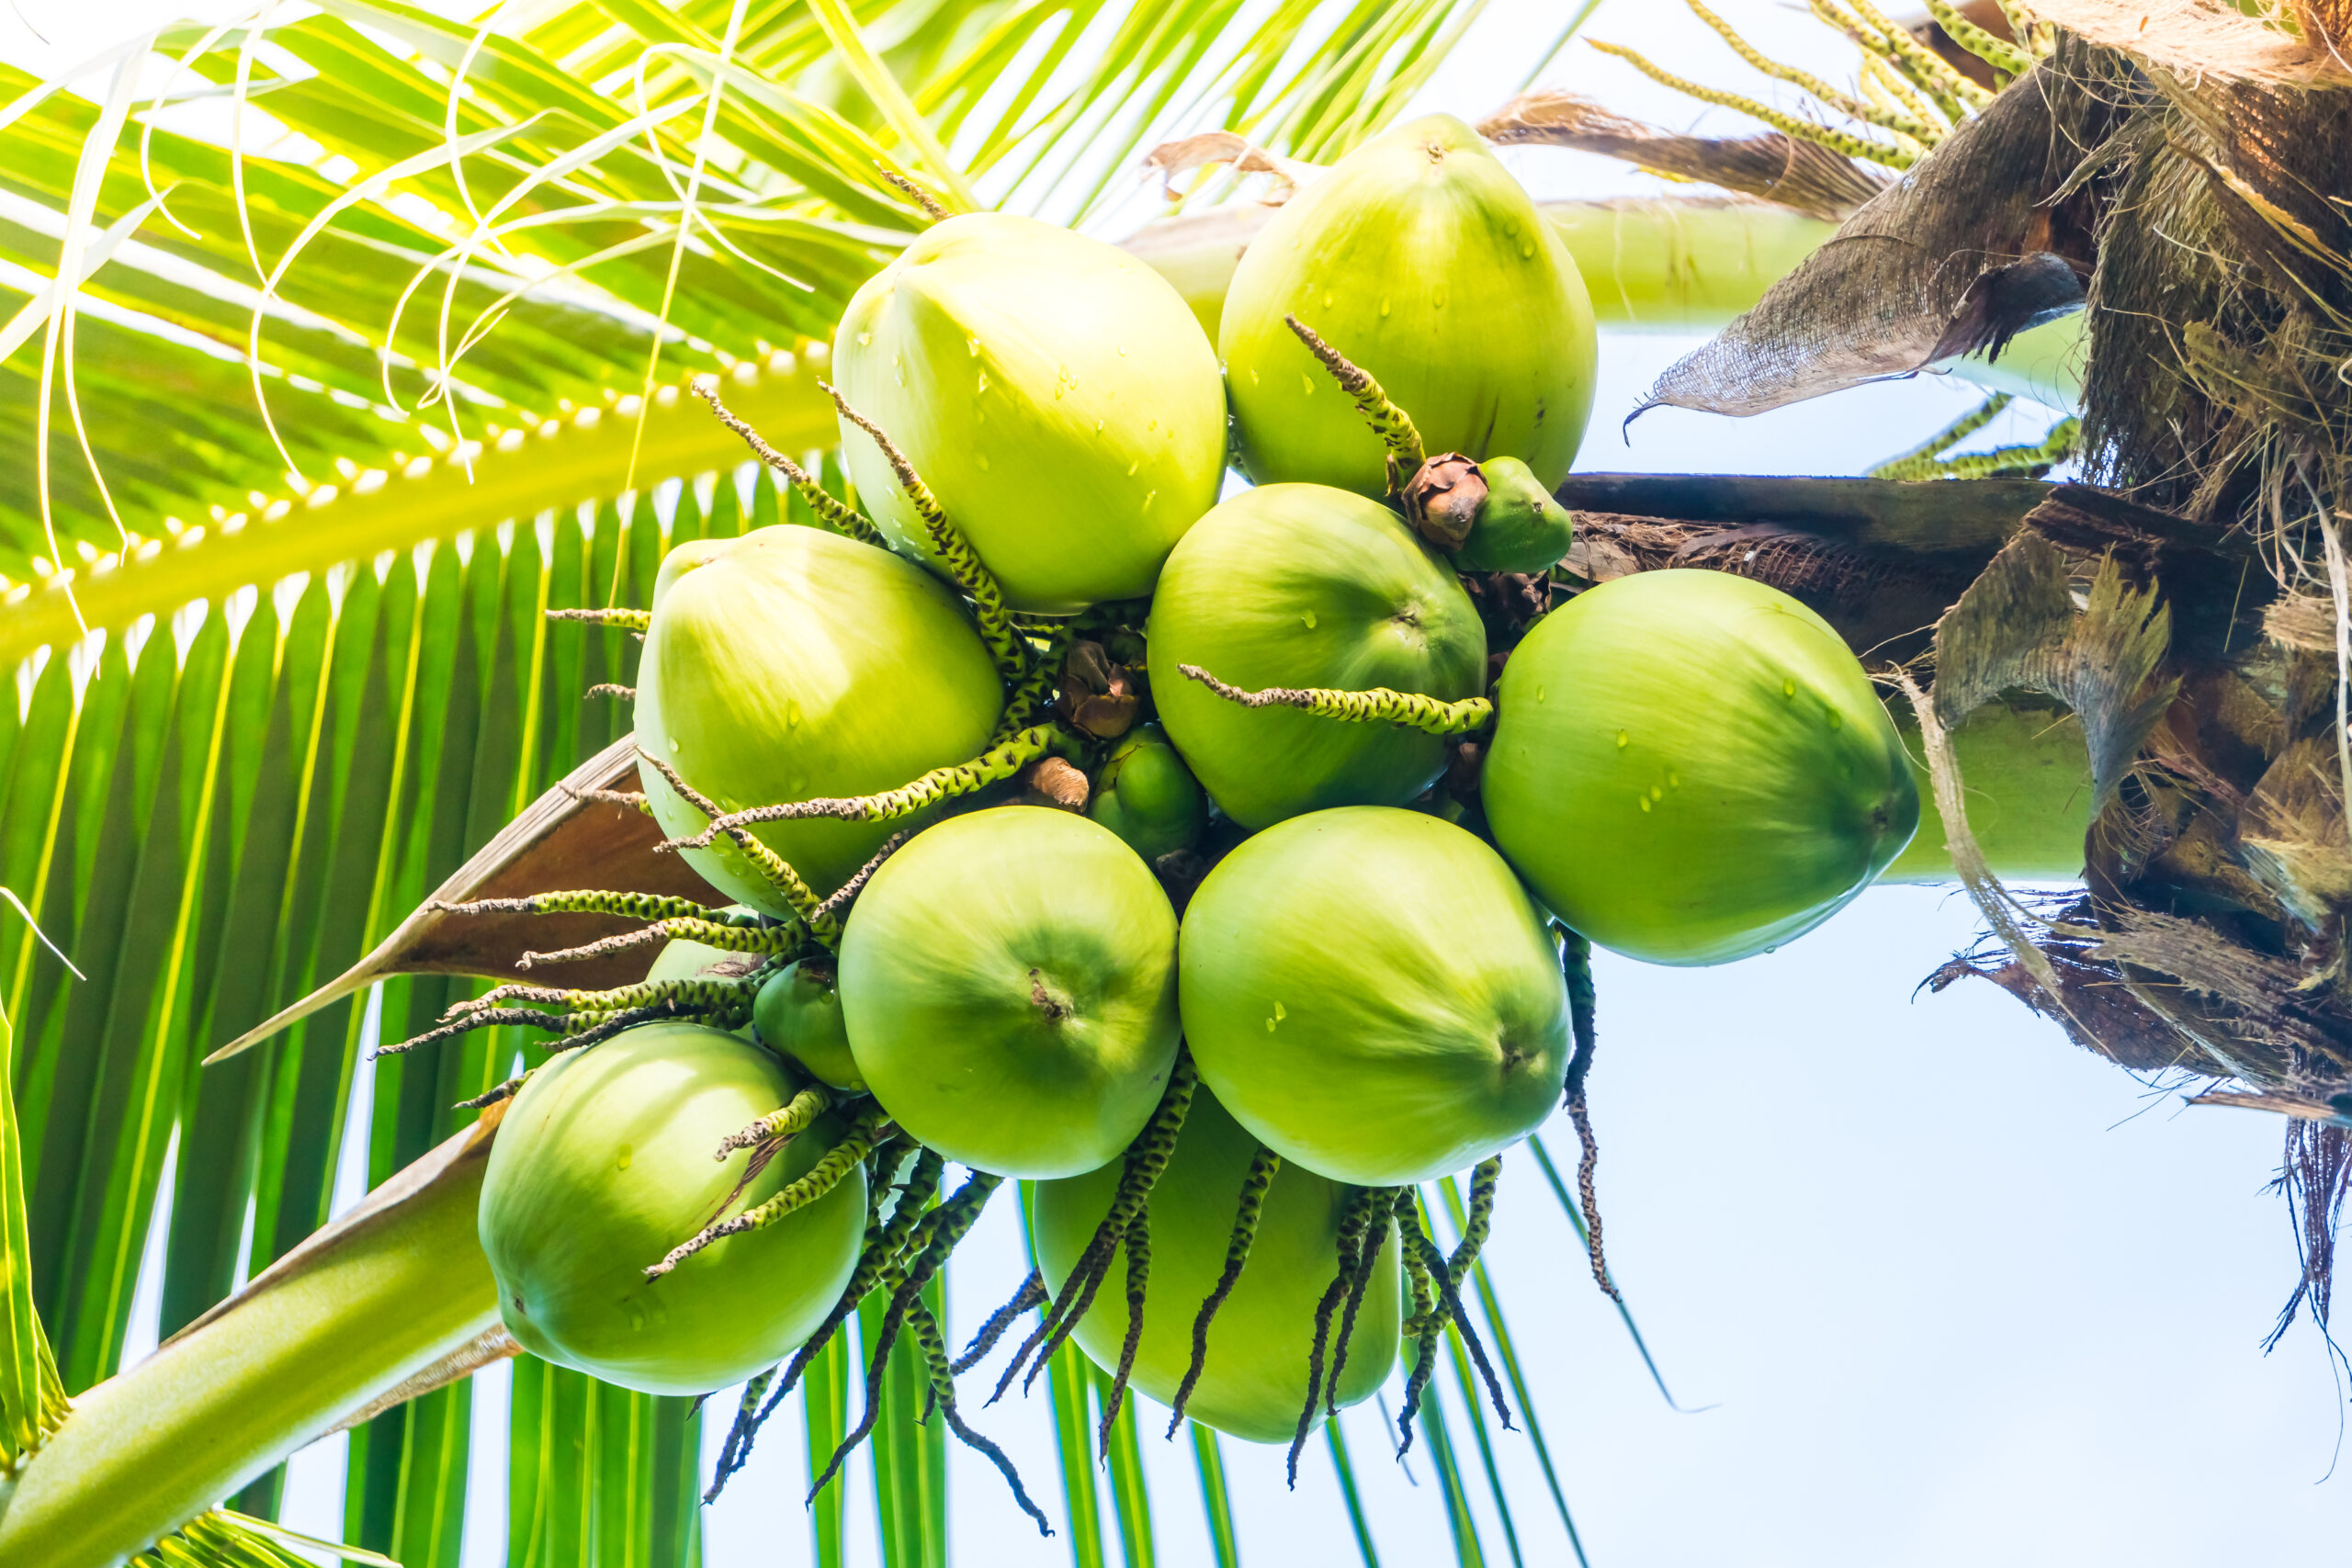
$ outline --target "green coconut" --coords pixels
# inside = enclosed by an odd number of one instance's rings
[[[956,217],[927,230],[852,299],[832,344],[835,379],[851,404],[888,432],[991,570],[1014,607],[1050,614],[1148,593],[1168,550],[1216,501],[1226,459],[1226,410],[1215,352],[1183,299],[1150,267],[1117,248],[1025,217],[987,212]],[[937,556],[877,445],[844,420],[842,446],[851,478],[878,525],[902,548],[934,560]]]
[[[764,981],[754,1000],[753,1024],[759,1043],[786,1055],[817,1079],[831,1088],[863,1094],[867,1088],[850,1050],[839,995],[836,965],[831,959],[820,957],[798,961]]]
[[[1351,401],[1284,323],[1291,313],[1371,376],[1414,421],[1427,453],[1460,452],[1478,461],[1504,454],[1522,458],[1547,491],[1566,478],[1582,438],[1593,394],[1597,343],[1590,305],[1576,265],[1532,200],[1466,124],[1443,114],[1408,121],[1363,144],[1279,209],[1242,256],[1225,299],[1219,340],[1242,464],[1257,482],[1306,480],[1382,497],[1388,488],[1384,449]]]
[[[901,786],[933,768],[967,761],[984,747],[1004,703],[992,659],[956,601],[934,577],[887,551],[812,527],[783,525],[678,546],[662,562],[639,672],[635,714],[638,742],[727,811],[817,797],[863,795]],[[809,820],[763,824],[753,831],[822,897],[846,882],[904,821]],[[707,848],[684,851],[688,863],[723,892],[776,917],[790,909],[737,847],[722,835]],[[658,822],[672,836],[698,834],[707,823],[650,764],[639,774]]]
[[[1676,570],[1622,577],[1580,595],[1537,624],[1511,657],[1498,688],[1498,727],[1483,771],[1482,800],[1496,842],[1548,908],[1592,941],[1623,954],[1662,964],[1705,965],[1766,951],[1815,927],[1871,883],[1914,836],[1919,799],[1904,750],[1860,662],[1832,627],[1794,598],[1729,572]]]
[[[1290,1442],[1306,1396],[1306,1377],[1317,1303],[1336,1274],[1338,1235],[1351,1189],[1288,1163],[1279,1168],[1263,1201],[1247,1265],[1210,1325],[1204,1371],[1188,1401],[1187,1416],[1230,1436],[1260,1444]],[[1172,1154],[1148,1197],[1150,1266],[1132,1386],[1171,1405],[1191,1361],[1193,1321],[1222,1274],[1238,1202],[1258,1144],[1204,1087],[1195,1093]],[[1053,1289],[1066,1280],[1113,1202],[1122,1168],[1114,1165],[1080,1176],[1037,1185],[1028,1204],[1031,1238],[1040,1271]],[[1363,1402],[1383,1385],[1397,1358],[1402,1297],[1396,1225],[1390,1220],[1382,1226],[1381,1253],[1358,1310],[1335,1398],[1342,1408]],[[1073,1333],[1085,1354],[1108,1371],[1117,1368],[1129,1320],[1124,1289],[1127,1259],[1122,1246],[1094,1302]]]
[[[1241,842],[1204,880],[1189,903],[1182,934],[1181,987],[1183,1026],[1202,1078],[1242,1125],[1286,1159],[1345,1183],[1385,1185],[1422,1181],[1471,1166],[1525,1136],[1559,1103],[1570,1047],[1567,1000],[1557,953],[1542,915],[1504,861],[1473,834],[1431,816],[1389,807],[1346,807],[1293,818]]]
[[[1341,805],[1406,803],[1425,789],[1445,767],[1445,740],[1395,726],[1342,723],[1285,707],[1244,708],[1185,676],[1179,666],[1192,664],[1239,687],[1385,687],[1453,701],[1479,694],[1486,680],[1485,627],[1453,572],[1385,507],[1343,491],[1317,485],[1279,484],[1246,491],[1211,511],[1172,553],[1154,598],[1147,634],[1151,690],[1167,733],[1222,811],[1247,828],[1259,829],[1297,814]]]
[[[1573,540],[1573,517],[1520,459],[1499,456],[1478,465],[1487,492],[1453,561],[1459,570],[1520,573],[1545,573],[1565,557]]]
[[[1158,725],[1142,725],[1117,743],[1095,777],[1087,815],[1110,829],[1147,862],[1195,844],[1207,821],[1207,795]]]
[[[640,1392],[694,1395],[740,1382],[788,1354],[814,1330],[847,1284],[862,1243],[866,1203],[864,1172],[855,1169],[822,1197],[764,1228],[718,1240],[657,1280],[643,1271],[712,1221],[759,1204],[813,1167],[838,1135],[838,1122],[821,1118],[747,1181],[749,1150],[712,1159],[722,1139],[786,1103],[806,1081],[773,1057],[724,1032],[688,1022],[641,1025],[588,1049],[562,1055],[530,1077],[505,1112],[485,1174],[478,1223],[507,1330],[530,1353]]]
[[[1152,872],[1109,829],[1064,810],[1009,806],[951,818],[920,835],[882,864],[852,908],[840,954],[840,1000],[854,1062],[876,1096],[905,1131],[956,1162],[1012,1178],[1057,1178],[1092,1169],[1117,1156],[1146,1123],[1162,1094],[1178,1046],[1175,914]]]

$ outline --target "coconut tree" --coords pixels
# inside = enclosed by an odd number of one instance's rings
[[[1,707],[0,878],[28,916],[0,941],[14,1108],[0,1133],[10,1325],[0,1395],[17,1499],[0,1521],[57,1562],[116,1560],[176,1530],[165,1556],[278,1561],[266,1517],[287,1452],[348,1425],[356,1543],[413,1562],[455,1561],[471,1369],[509,1354],[470,1218],[511,1065],[545,1048],[520,1018],[377,1061],[365,1204],[324,1225],[362,1049],[422,1035],[559,928],[434,907],[593,886],[707,905],[713,892],[609,795],[628,774],[634,623],[665,548],[818,514],[785,461],[842,491],[823,347],[853,290],[945,209],[1005,205],[1104,223],[1147,152],[1177,200],[1127,241],[1208,321],[1267,204],[1384,126],[1464,32],[1475,6],[500,6],[466,24],[382,0],[334,0],[312,17],[172,31],[118,51],[95,99],[20,76],[7,85],[11,247],[52,281],[5,329],[12,434],[0,626],[21,700]],[[1507,617],[1584,584],[1668,564],[1730,570],[1800,592],[1859,648],[1903,659],[1943,829],[1906,869],[1967,880],[2000,945],[1944,973],[1985,972],[2126,1066],[2187,1065],[2294,1116],[2316,1310],[2324,1312],[2324,1231],[2346,1163],[2331,1117],[2332,875],[2343,575],[2333,527],[2328,358],[2346,252],[2324,198],[2342,160],[2323,8],[2243,25],[2244,72],[2185,87],[2165,58],[2051,4],[2041,24],[1951,12],[1924,42],[1867,6],[1822,6],[1865,46],[1850,132],[1805,118],[1737,143],[1674,137],[1560,99],[1521,100],[1483,128],[1491,139],[1585,145],[1738,196],[1548,209],[1610,321],[1730,327],[1658,388],[1657,400],[1736,412],[1976,354],[1984,381],[2065,401],[2063,316],[2090,300],[2089,488],[2030,481],[2075,436],[1972,465],[1926,451],[1876,481],[1571,481],[1581,539],[1556,582],[1490,584]],[[517,1554],[683,1561],[695,1551],[696,1412],[526,1359],[516,1369],[512,1441],[542,1459],[511,1517],[544,1521]],[[938,1556],[944,1435],[910,1371],[878,1386],[876,1483],[894,1560]],[[1100,1417],[1123,1521],[1146,1507],[1129,1412],[1072,1346],[1049,1362],[1071,1516],[1095,1507],[1091,1429]],[[162,1355],[118,1376],[142,1247],[169,1169]],[[845,1336],[802,1370],[808,1432],[839,1439],[857,1394]],[[2098,807],[2080,908],[2025,908],[1996,874],[2076,870],[2085,771]],[[2163,418],[2098,397],[2099,366],[2154,358],[2178,370]],[[2141,209],[2160,196],[2206,225],[2199,257],[2152,256]],[[567,978],[584,987],[638,980],[651,949],[621,942]],[[2018,807],[1970,832],[1962,782],[2013,782]],[[642,925],[583,909],[555,942],[597,943]],[[820,1555],[840,1551],[839,1485],[815,1506]],[[1486,1334],[1516,1383],[1500,1304],[1481,1289]],[[1839,227],[1905,242],[1807,254]],[[1216,1444],[1195,1434],[1204,1495],[1223,1508]],[[780,461],[747,468],[741,427]]]

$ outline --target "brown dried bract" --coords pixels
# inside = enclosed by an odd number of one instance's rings
[[[1476,463],[1461,453],[1447,453],[1428,458],[1403,489],[1401,497],[1407,519],[1419,536],[1430,544],[1449,553],[1461,547],[1487,496],[1487,488]]]
[[[1124,735],[1133,725],[1139,710],[1143,683],[1141,671],[1114,662],[1100,642],[1082,640],[1073,643],[1065,662],[1057,709],[1068,723],[1091,736],[1106,739]]]

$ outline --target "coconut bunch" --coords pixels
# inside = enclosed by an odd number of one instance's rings
[[[1173,288],[1121,251],[1038,222],[993,213],[945,217],[855,296],[831,349],[853,503],[744,431],[815,519],[672,551],[645,610],[607,613],[645,637],[635,721],[645,808],[729,908],[626,892],[557,894],[462,909],[628,916],[641,931],[537,962],[666,941],[647,980],[615,991],[499,987],[446,1026],[531,1021],[557,1032],[550,1063],[511,1086],[480,1213],[509,1332],[531,1351],[633,1388],[693,1393],[751,1380],[718,1480],[853,1309],[880,1302],[865,1412],[833,1464],[871,1430],[888,1357],[913,1353],[949,1427],[1019,1478],[964,1416],[956,1378],[1013,1341],[991,1398],[1030,1380],[1069,1338],[1113,1376],[1104,1430],[1133,1386],[1238,1438],[1291,1445],[1408,1362],[1403,1444],[1451,1324],[1510,1416],[1458,1292],[1487,1234],[1502,1154],[1566,1102],[1594,1168],[1583,1089],[1594,1046],[1590,944],[1663,964],[1721,964],[1800,936],[1866,886],[1910,839],[1919,813],[1911,768],[1867,676],[1839,637],[1792,597],[1726,573],[1664,570],[1584,590],[1560,568],[1574,525],[1552,496],[1574,460],[1591,401],[1596,341],[1582,280],[1530,198],[1465,125],[1437,116],[1373,139],[1285,204],[1239,264],[1214,344]],[[1025,1181],[1037,1273],[956,1354],[924,1291],[1004,1180]],[[1451,1251],[1438,1245],[1418,1184],[1470,1170],[1469,1220]]]

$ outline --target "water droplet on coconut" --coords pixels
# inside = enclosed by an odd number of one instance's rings
[[[632,1165],[634,1150],[631,1145],[625,1143],[619,1145],[616,1159],[616,1169],[628,1170]]]
[[[1334,303],[1334,295],[1328,289],[1324,294],[1322,302],[1325,308],[1330,308]]]
[[[1387,317],[1391,311],[1391,301],[1384,297],[1379,307],[1379,315],[1384,318]]]
[[[872,339],[871,332],[861,331],[857,335],[856,342],[861,346],[870,345]]]
[[[1830,728],[1836,730],[1842,728],[1842,715],[1834,709],[1830,709],[1827,714],[1827,721]]]
[[[1616,746],[1620,749],[1625,749],[1629,744],[1630,737],[1626,730],[1621,729],[1616,735]]]
[[[1309,629],[1313,629],[1317,624],[1317,615],[1311,610],[1305,613],[1302,618],[1304,626]]]
[[[1139,459],[1135,462],[1131,462],[1130,466],[1126,473],[1126,477],[1134,477],[1139,468]]]
[[[1278,1000],[1274,1005],[1273,1015],[1278,1021],[1286,1019],[1287,1015],[1285,1007]]]
[[[673,738],[670,742],[670,750],[674,755],[679,751],[680,748],[679,743],[675,738]]]
[[[1669,771],[1667,776],[1667,784],[1669,788],[1679,789],[1680,781],[1678,773]]]
[[[1663,787],[1654,784],[1649,790],[1649,798],[1653,801],[1661,800],[1664,793]]]
[[[1312,396],[1316,389],[1314,378],[1311,374],[1302,373],[1302,381],[1306,396]]]
[[[804,716],[802,706],[797,698],[787,700],[785,716],[787,728],[796,728],[802,723]]]
[[[1784,678],[1782,684],[1783,698],[1793,699],[1796,694],[1797,689],[1796,683],[1792,678]]]
[[[1637,797],[1641,810],[1645,813],[1649,813],[1652,809],[1652,801],[1645,795]]]
[[[1434,291],[1432,298],[1432,301],[1434,308],[1442,310],[1448,302],[1448,289],[1441,284]]]
[[[1534,254],[1535,248],[1532,241],[1523,241],[1521,245],[1521,254],[1523,259],[1532,259]]]
[[[1126,356],[1127,351],[1123,344],[1117,346],[1117,352],[1120,356]]]
[[[1510,236],[1516,236],[1519,232],[1519,224],[1515,219],[1506,220],[1504,227],[1505,233]]]
[[[978,377],[975,394],[985,393],[989,385],[989,377],[983,369]]]
[[[1147,493],[1142,505],[1144,509],[1148,509],[1156,499],[1157,491],[1155,488]]]
[[[1259,385],[1260,378],[1258,370],[1253,367],[1250,373],[1251,381],[1253,386]]]
[[[984,471],[989,469],[990,466],[989,458],[985,453],[979,453],[976,455],[978,468]]]
[[[978,357],[979,351],[979,343],[977,335],[967,335],[967,350],[972,357]]]

